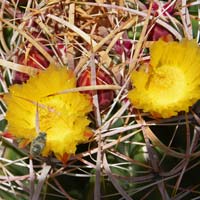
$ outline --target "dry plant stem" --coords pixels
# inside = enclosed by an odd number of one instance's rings
[[[28,0],[27,3],[25,10],[25,13],[27,16],[30,11],[32,0]]]
[[[97,45],[96,44],[96,42],[87,34],[76,26],[65,20],[56,16],[51,14],[47,14],[47,17],[56,21],[67,27],[76,33],[81,37],[89,44]]]
[[[38,43],[30,36],[25,32],[24,31],[20,29],[16,26],[12,24],[8,21],[0,18],[0,22],[1,21],[6,24],[10,27],[17,31],[18,32],[22,35],[32,44],[34,45],[32,46],[36,46],[35,47],[49,62],[53,64],[55,63],[55,60],[42,48],[44,47],[41,47],[39,43]]]
[[[17,47],[19,46],[15,43],[17,43],[17,39],[19,35],[19,32],[18,31],[14,31],[10,42],[11,48],[13,48],[14,49],[16,45]],[[20,23],[18,27],[20,30],[23,30],[26,23],[24,20],[22,23],[21,21],[21,25]],[[20,41],[19,42],[20,44]]]
[[[6,44],[4,37],[3,30],[3,25],[1,20],[0,23],[0,41],[3,48],[6,52],[8,55],[10,51]],[[4,11],[5,7],[5,3],[4,1],[1,5],[0,10],[0,20],[2,18],[3,20]]]
[[[44,165],[43,165],[41,174],[38,178],[38,183],[35,189],[35,191],[31,200],[38,200],[43,186],[49,172],[51,168],[51,166],[47,165],[44,163]]]
[[[144,186],[140,187],[137,189],[129,193],[133,194],[132,195],[142,191],[148,189],[152,187],[156,187],[154,186],[160,184],[160,183],[174,178],[175,176],[172,177],[163,178],[159,180],[154,181],[156,180],[155,179],[151,182],[153,183],[150,183]]]
[[[170,140],[169,145],[168,143],[168,148],[170,148],[170,146],[171,146],[175,136],[178,129],[179,125],[176,125],[176,127],[172,137]],[[165,152],[163,156],[160,160],[159,165],[159,167],[165,158],[166,156]]]
[[[199,146],[199,142],[198,142],[200,138],[200,131],[198,126],[195,126],[194,129],[194,133],[191,145],[193,146],[192,152],[194,152],[198,147]]]
[[[3,192],[5,192],[13,195],[18,197],[18,198],[22,197],[20,198],[26,199],[27,198],[26,194],[23,193],[22,195],[23,190],[20,188],[16,187],[16,188],[18,191],[17,192],[13,192],[13,190],[8,190],[6,185],[5,187],[2,185],[0,185],[0,190]]]
[[[69,200],[73,200],[75,199],[71,197],[64,189],[57,180],[58,179],[53,178],[53,180],[58,187],[60,191],[61,193],[62,191],[62,193],[65,197],[65,198]]]
[[[128,131],[133,130],[137,132],[137,131],[141,131],[141,128],[146,125],[139,124],[135,124],[133,125],[132,125],[120,127],[113,129],[106,130],[102,131],[102,133],[101,137],[105,139],[107,137],[108,137],[120,134],[120,133]],[[98,140],[98,136],[99,135],[95,134],[96,138],[94,139]]]
[[[153,189],[149,189],[149,191],[139,200],[146,200],[150,194],[154,192],[156,189],[156,187],[151,188]]]
[[[32,76],[38,73],[40,70],[35,68],[24,65],[22,65],[15,63],[2,59],[0,59],[0,65],[8,69],[10,69],[20,72],[25,73],[31,76]]]
[[[103,148],[102,146],[102,151],[106,151],[105,150],[113,147],[117,145],[118,143],[123,142],[127,140],[140,132],[142,130],[137,130],[133,132],[128,134],[127,135],[122,137],[118,139],[113,141],[106,144],[104,144]],[[84,157],[89,156],[93,154],[96,154],[98,152],[98,148],[93,148],[95,149],[92,149],[88,151],[75,155],[72,159],[77,159],[77,157]]]
[[[197,36],[196,41],[197,39],[197,43],[200,39],[200,30],[198,28]],[[200,4],[198,7],[198,19],[200,19]],[[200,27],[200,20],[198,20],[198,27]]]
[[[149,158],[149,160],[153,169],[154,173],[158,174],[160,173],[159,164],[158,158],[156,153],[153,149],[150,144],[149,138],[147,137],[148,127],[146,126],[141,128],[143,129],[142,130],[144,138],[146,145]],[[157,186],[159,190],[163,200],[169,200],[169,196],[165,188],[164,182],[162,180]],[[141,118],[143,117],[139,116],[139,120],[136,119],[136,120],[139,124],[142,123],[140,124],[145,124],[145,121]]]
[[[50,178],[53,178],[60,175],[61,174],[62,174],[65,169],[65,167],[61,167],[54,172],[52,171],[51,175],[50,173]]]
[[[15,13],[13,8],[11,7],[11,3],[5,0],[0,0],[1,4],[4,4],[5,5],[5,9],[10,15],[14,17],[13,14]]]
[[[181,171],[185,165],[185,160],[181,159],[179,163],[173,168],[168,172],[160,172],[160,176],[165,177],[176,176],[180,175]]]
[[[111,113],[114,108],[114,107],[118,101],[122,94],[125,90],[127,86],[128,82],[129,84],[130,78],[131,77],[128,77],[123,85],[120,90],[114,102],[111,107],[111,108],[107,114],[104,119],[105,122],[104,127],[105,125],[104,129],[106,129],[106,124],[105,126],[106,122],[108,127],[109,125],[109,124],[112,118],[113,121],[114,117],[117,117],[116,115],[117,113],[110,119],[110,121],[108,120],[107,120]],[[127,109],[130,104],[129,100],[124,106],[123,104],[124,110],[125,112],[125,109]],[[121,114],[119,117],[121,117],[121,116],[124,112],[123,113],[121,111],[120,115]]]
[[[126,30],[131,27],[136,23],[136,17],[134,17],[127,20],[127,21],[117,28],[115,29],[104,38],[98,43],[95,45],[94,46],[94,50],[92,51],[96,52],[108,41],[111,39],[113,39],[113,37],[119,33],[121,33],[121,31],[123,35],[123,31]],[[109,47],[107,50],[106,48],[106,53],[108,53],[108,49],[110,51],[110,47],[112,46],[107,46]],[[112,41],[111,44],[114,45],[114,44]]]
[[[192,26],[189,14],[188,8],[186,6],[187,1],[186,0],[182,0],[182,6],[180,15],[181,17],[184,28],[183,28],[185,35],[185,37],[189,39],[190,41],[193,37],[192,28]]]
[[[186,170],[186,168],[189,163],[190,159],[190,154],[191,156],[193,146],[191,146],[190,141],[191,140],[190,137],[190,132],[189,123],[186,123],[186,152],[184,166],[182,169],[182,171],[176,183],[173,191],[172,196],[175,196],[177,192],[179,187],[184,174]],[[186,118],[186,122],[188,122],[188,118],[186,114],[185,116]]]
[[[90,5],[100,7],[104,7],[112,9],[120,10],[126,12],[127,12],[134,15],[139,16],[146,18],[147,17],[147,13],[146,12],[138,11],[140,10],[135,10],[131,8],[121,7],[123,6],[112,5],[108,4],[98,3],[87,2],[87,6],[88,5]],[[172,27],[167,23],[159,19],[157,19],[157,23],[164,27],[170,32],[179,40],[183,39],[182,38],[181,34]],[[86,4],[85,2],[75,2],[78,4]],[[150,16],[150,19],[152,19],[152,16]]]
[[[96,170],[95,175],[96,175],[95,180],[94,196],[94,200],[100,200],[101,198],[101,169],[102,165],[101,167],[102,160],[103,158],[102,157],[104,154],[102,150],[103,141],[102,143],[101,138],[101,133],[99,133],[99,139],[97,143],[98,144],[97,151],[97,156],[96,163],[95,172]]]
[[[93,53],[96,53],[105,43],[111,39],[118,33],[131,27],[131,26],[135,24],[136,20],[137,19],[134,18],[127,20],[127,22],[126,22],[119,27],[114,30],[104,38],[98,43],[94,42],[96,43],[93,45],[92,44]],[[89,57],[90,59],[91,54],[92,53],[88,52],[87,56],[83,57],[79,62],[75,70],[76,74],[88,60]],[[109,48],[108,50],[106,50],[107,55],[108,53]],[[111,44],[114,45],[114,44],[112,41]],[[108,47],[111,48],[111,47],[112,46]],[[91,42],[93,42],[92,40]]]
[[[19,178],[15,176],[9,171],[8,171],[4,165],[0,163],[0,168],[2,169],[3,173],[5,176],[7,180],[6,182],[7,184],[7,181],[10,186],[13,194],[17,193],[16,192],[13,187],[11,183],[12,180],[14,180],[17,185],[18,186],[23,189],[23,190],[27,192],[29,191],[28,188],[27,188],[23,185],[24,184],[20,182],[21,179],[24,180],[29,177],[29,175],[25,176],[22,177],[24,178],[19,177]],[[3,182],[0,182],[2,184],[3,184],[4,180]]]
[[[49,96],[60,95],[69,93],[74,92],[78,92],[92,90],[117,90],[121,88],[121,86],[115,85],[93,85],[89,86],[83,86],[75,88],[71,88],[63,91],[59,91],[59,92],[48,95]]]
[[[95,168],[96,166],[96,165],[90,162],[85,159],[79,157],[75,157],[78,159],[76,160],[79,160],[87,166],[89,166],[91,168]]]
[[[106,128],[106,122],[108,127],[109,125],[109,123],[107,123],[108,119],[110,116],[115,106],[119,100],[122,94],[126,87],[125,86],[127,85],[124,84],[118,93],[116,99],[115,97],[114,101],[106,115],[102,120],[104,120],[102,122],[105,130]]]
[[[116,175],[114,174],[113,176],[121,180],[124,180],[131,183],[137,183],[135,184],[139,183],[152,182],[150,181],[154,180],[155,176],[154,174],[150,174],[149,172],[149,174],[142,176],[124,176]]]
[[[73,70],[75,69],[74,56],[74,49],[72,45],[70,45],[67,50],[67,56],[66,54],[68,62],[68,67]],[[73,3],[69,5],[69,23],[73,24],[74,26],[75,20],[75,4]],[[69,43],[72,43],[73,39],[73,35],[70,36],[69,34]]]
[[[33,162],[31,157],[29,160],[29,169],[30,179],[30,183],[29,198],[32,199],[33,197],[33,195],[35,190],[34,186],[35,176],[33,166]]]
[[[180,188],[180,191],[182,191],[173,198],[173,199],[180,200],[184,199],[185,198],[183,197],[188,198],[186,197],[188,194],[195,193],[194,189],[195,191],[195,187],[196,188],[200,186],[198,185],[194,187],[193,186],[190,190],[190,188],[186,189],[184,188]],[[198,200],[199,198],[198,196],[197,198],[193,198],[192,200]],[[199,192],[196,193],[199,194]]]
[[[180,183],[180,181],[186,169],[186,167],[188,163],[189,160],[187,160],[191,157],[192,149],[193,147],[189,144],[190,142],[189,143],[190,139],[189,132],[189,126],[188,128],[189,123],[186,123],[187,127],[187,152],[190,151],[188,155],[188,152],[187,155],[182,154],[184,155],[184,158],[186,155],[187,161],[184,160],[181,165],[180,164],[178,168],[176,168],[175,172],[174,170],[169,173],[163,173],[163,172],[159,175],[166,176],[170,176],[174,174],[177,174],[177,172],[181,171],[180,170],[183,172],[179,173],[178,174],[179,176],[180,175],[178,179],[177,184],[178,186]],[[147,132],[150,133],[151,135],[151,132]],[[197,153],[198,152],[194,153],[197,154]],[[176,187],[177,189],[179,188],[177,187]]]
[[[179,158],[183,158],[186,156],[183,154],[175,151],[170,148],[169,148],[160,141],[150,129],[149,127],[148,129],[147,136],[152,142],[155,146],[157,146],[163,150],[166,154],[167,155],[168,155]]]
[[[11,179],[10,181],[9,177],[13,177],[13,176],[0,162],[0,168],[2,169],[3,173],[4,175],[5,173],[5,175],[8,179],[8,183],[11,187],[12,193],[16,194],[11,182]],[[18,180],[18,182],[19,182],[19,181]]]
[[[7,163],[2,166],[6,167],[12,165],[18,166],[22,167],[21,166],[25,167],[29,167],[24,161],[25,159],[26,161],[28,157],[25,157],[15,160],[12,161],[8,159],[2,158],[0,158],[0,159],[5,162]]]
[[[103,130],[103,131],[108,129],[110,125],[112,125],[116,120],[122,116],[122,115],[127,109],[130,105],[130,102],[126,102],[114,115],[101,126],[101,130]]]
[[[111,151],[107,150],[107,151],[113,155],[115,155],[115,156],[124,160],[130,162],[134,165],[136,165],[146,168],[150,170],[152,170],[152,167],[148,165],[144,164],[143,163],[133,159],[128,156],[125,155],[120,153],[121,152],[117,152],[113,149],[109,150]]]
[[[3,94],[8,92],[8,88],[7,87],[6,82],[3,77],[2,73],[0,71],[0,84],[1,86],[3,91],[2,94],[3,96]],[[2,108],[1,106],[0,110],[2,114],[3,112],[4,118],[5,116],[5,112]],[[0,98],[0,104],[1,102],[4,106],[3,100],[2,102]]]
[[[193,117],[196,121],[198,125],[196,126],[200,126],[200,118],[192,109],[191,112]]]
[[[59,198],[64,199],[62,198],[66,199],[64,195],[57,186],[56,184],[56,186],[48,182],[45,184],[47,184],[49,188],[50,188],[59,194],[54,195],[56,194],[53,194],[54,198],[55,200],[56,198],[61,199]],[[44,195],[52,195],[52,193],[47,193]]]
[[[53,36],[46,25],[42,22],[41,16],[40,16],[36,19],[35,20],[35,21],[39,26],[41,29],[42,31],[43,29],[43,32],[47,34],[50,38],[53,38]]]
[[[99,134],[98,132],[99,137],[97,145],[98,143],[98,148],[96,164],[96,177],[95,182],[94,199],[96,200],[100,200],[101,192],[101,179],[100,181],[101,175],[101,171],[102,153],[103,155],[101,146],[103,143],[101,140],[101,132],[99,132]],[[93,100],[94,110],[95,120],[98,128],[99,127],[101,126],[101,118],[99,106],[98,99],[98,95],[96,90],[93,91],[93,97],[92,95]],[[95,64],[94,53],[93,54],[92,52],[90,61],[91,69],[91,85],[96,85],[96,68]]]
[[[106,154],[104,154],[103,157],[103,166],[107,175],[111,181],[113,185],[116,189],[121,195],[124,199],[129,200],[133,200],[126,192],[119,184],[116,178],[113,176],[108,163],[107,161]]]
[[[98,95],[96,90],[91,91],[93,92],[92,98],[94,107],[94,110],[95,120],[98,128],[99,127],[101,126],[101,118],[99,104],[98,99]],[[90,61],[91,69],[91,86],[95,86],[97,85],[96,82],[96,68],[94,54],[93,52],[91,55]]]
[[[148,11],[147,16],[144,23],[141,34],[140,33],[140,37],[135,50],[133,57],[131,60],[129,67],[129,74],[135,69],[137,64],[139,55],[143,44],[145,42],[144,37],[145,39],[145,33],[146,35],[148,25],[150,18],[150,16],[152,8],[153,1],[151,1],[150,4]]]
[[[193,194],[191,193],[198,195],[198,196],[197,198],[193,198],[193,200],[195,200],[199,199],[199,192],[197,188],[199,188],[199,184],[197,185],[196,185],[193,187],[189,187],[185,188],[179,187],[179,191],[180,191],[177,195],[173,197],[173,199],[180,200],[181,200],[189,194]],[[173,184],[173,186],[169,185],[171,186],[168,185],[168,187],[172,188],[173,190],[174,186]],[[194,190],[197,189],[196,191]]]
[[[29,178],[31,176],[29,175],[24,175],[22,176],[14,176],[12,177],[0,176],[0,184],[1,184],[5,183],[10,182],[10,183],[17,180],[18,181],[23,181]]]
[[[0,120],[4,120],[5,118],[5,114],[1,114],[0,116]],[[0,154],[1,152],[1,147],[0,149]],[[1,154],[0,156],[1,158]]]

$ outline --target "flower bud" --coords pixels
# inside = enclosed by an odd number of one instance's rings
[[[104,109],[111,105],[112,102],[114,98],[114,91],[112,90],[99,90],[97,91],[99,104],[100,109]],[[97,68],[96,73],[96,84],[99,85],[106,85],[113,84],[113,81],[110,75],[103,70],[99,68]],[[89,67],[88,69],[87,69],[81,73],[77,81],[77,85],[78,87],[85,86],[90,86],[91,84],[91,72]],[[91,97],[92,99],[93,91],[91,90],[89,91],[85,91],[82,93],[89,94]]]

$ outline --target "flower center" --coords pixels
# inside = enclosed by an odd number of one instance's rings
[[[52,97],[54,98],[49,97],[40,101],[39,114],[40,124],[39,124],[42,131],[47,131],[53,127],[53,122],[56,123],[62,118],[62,113],[60,112],[63,105],[63,102],[58,98],[60,97]]]
[[[156,69],[155,73],[149,78],[149,90],[151,90],[150,95],[156,104],[161,105],[167,105],[178,102],[184,95],[185,93],[186,84],[185,80],[185,76],[182,70],[179,68],[175,66],[164,65]]]

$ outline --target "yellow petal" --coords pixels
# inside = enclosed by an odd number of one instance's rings
[[[177,115],[179,111],[184,111],[188,112],[190,106],[192,106],[200,97],[200,50],[198,46],[194,41],[184,40],[181,42],[171,42],[167,43],[161,40],[154,43],[150,49],[151,57],[150,63],[152,70],[148,72],[145,72],[142,66],[138,72],[133,72],[132,77],[131,75],[132,82],[135,88],[129,92],[128,96],[133,105],[137,108],[161,117],[165,118]]]
[[[36,76],[31,78],[25,83],[21,85],[14,85],[9,88],[10,93],[6,94],[4,98],[8,108],[6,114],[6,118],[8,122],[8,131],[12,133],[17,138],[23,139],[31,141],[35,139],[38,134],[36,126],[39,126],[39,131],[47,133],[46,145],[42,153],[46,157],[50,152],[54,152],[57,158],[61,158],[65,155],[75,154],[76,150],[76,146],[80,143],[88,141],[88,137],[85,136],[85,132],[88,132],[88,126],[90,122],[87,118],[87,113],[91,111],[92,107],[89,97],[78,92],[58,95],[50,95],[70,88],[76,87],[76,82],[75,77],[72,72],[63,67],[50,66],[47,70],[42,72]],[[38,121],[36,114],[38,111]]]

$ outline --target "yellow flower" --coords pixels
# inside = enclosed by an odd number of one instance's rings
[[[75,77],[72,72],[63,67],[56,67],[52,65],[45,71],[40,73],[36,76],[31,78],[25,83],[21,85],[16,84],[9,88],[10,92],[4,96],[5,101],[7,105],[7,109],[6,118],[8,122],[8,132],[11,132],[15,137],[26,141],[32,142],[38,135],[36,127],[39,126],[39,132],[46,132],[46,145],[41,155],[46,156],[52,151],[58,159],[62,160],[62,158],[75,153],[77,144],[87,142],[89,135],[91,135],[90,131],[87,127],[90,122],[87,118],[86,114],[91,111],[92,107],[89,97],[78,92],[62,94],[60,95],[51,95],[57,92],[76,87],[76,82]]]
[[[200,97],[200,50],[198,46],[195,41],[183,40],[180,42],[171,42],[167,43],[160,40],[152,45],[150,49],[150,53],[151,57],[149,71],[145,70],[145,66],[143,66],[137,71],[132,72],[131,79],[134,86],[134,89],[127,94],[135,108],[142,109],[146,112],[150,112],[154,116],[166,118],[177,115],[179,111],[184,111],[188,112],[190,106],[192,106]]]

